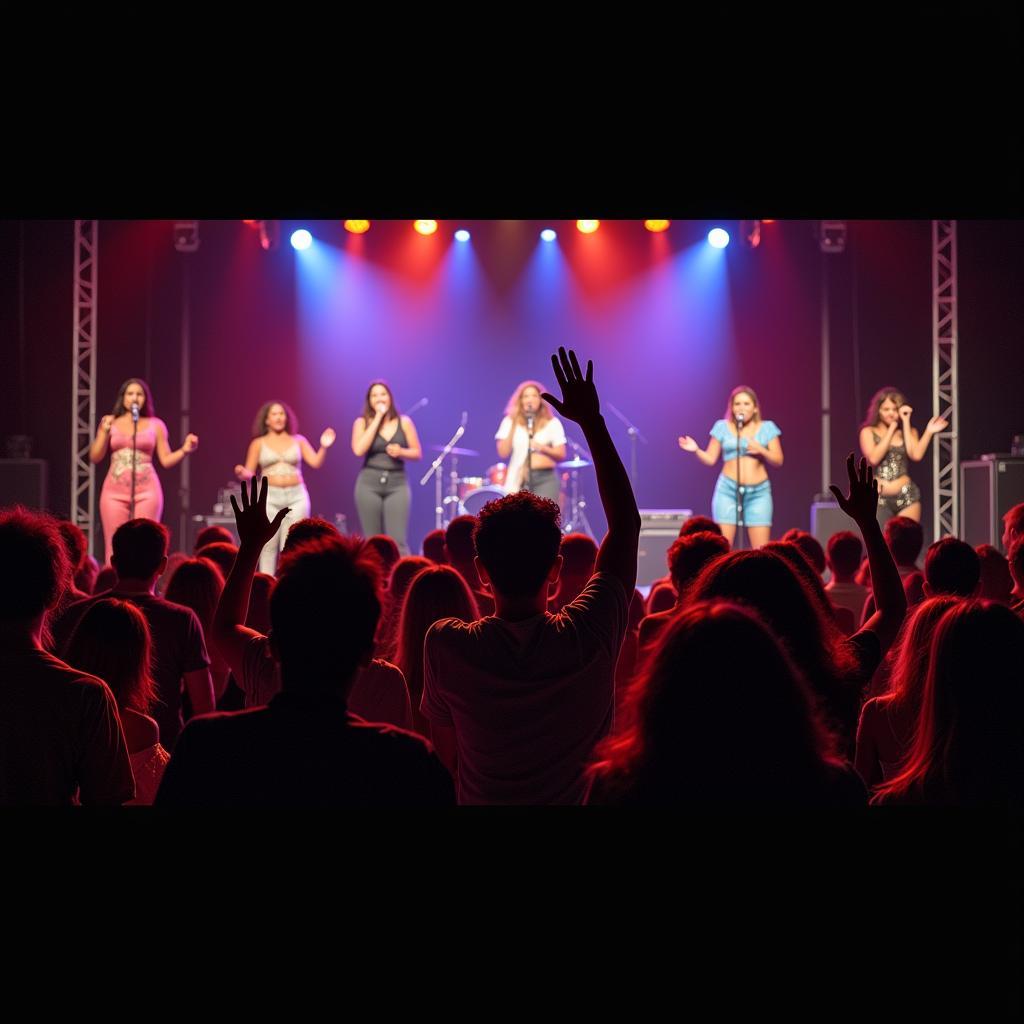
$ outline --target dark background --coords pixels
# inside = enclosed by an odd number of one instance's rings
[[[712,255],[702,241],[713,221],[675,221],[666,236],[652,236],[637,221],[606,221],[595,236],[580,236],[570,222],[553,222],[560,235],[554,247],[538,242],[541,221],[442,222],[438,234],[423,239],[404,221],[380,221],[362,238],[346,235],[337,221],[282,222],[280,248],[266,253],[242,221],[201,221],[198,253],[175,252],[170,221],[100,221],[96,418],[109,411],[121,380],[138,374],[149,381],[173,448],[181,444],[180,350],[183,278],[188,273],[191,304],[191,426],[201,441],[191,460],[191,513],[207,513],[245,451],[255,410],[270,397],[291,402],[313,444],[324,426],[334,425],[340,437],[322,469],[305,473],[315,514],[345,513],[352,531],[359,528],[351,493],[359,463],[348,448],[351,429],[371,377],[386,376],[402,409],[427,396],[431,403],[414,416],[425,450],[425,462],[412,467],[413,507],[409,542],[414,551],[433,524],[434,487],[419,488],[429,445],[448,440],[464,409],[470,416],[463,444],[482,454],[459,465],[465,475],[480,475],[497,460],[492,438],[511,390],[527,376],[553,384],[548,355],[561,342],[594,359],[601,394],[634,421],[650,443],[638,445],[639,506],[707,511],[716,473],[677,449],[676,436],[687,431],[703,444],[733,385],[749,383],[760,395],[763,415],[779,422],[787,463],[772,474],[776,510],[773,534],[809,523],[809,505],[820,488],[820,349],[822,272],[827,272],[832,343],[832,478],[839,482],[868,398],[880,385],[894,384],[907,394],[919,430],[931,412],[931,222],[850,220],[845,253],[826,256],[819,251],[815,222],[791,220],[764,225],[759,249],[742,246],[736,221],[721,222],[734,236],[728,250]],[[0,221],[0,437],[23,432],[33,437],[33,456],[49,461],[49,506],[63,516],[70,510],[73,222],[69,221]],[[1023,432],[1022,241],[1018,222],[960,220],[958,226],[960,408],[956,419],[963,461],[988,451],[1008,451],[1012,434]],[[165,495],[164,519],[178,539],[180,470],[160,471]],[[926,533],[931,531],[931,452],[912,472],[924,495]],[[297,226],[308,226],[319,241],[307,254],[292,251],[287,236]],[[597,534],[605,528],[592,475],[582,476]],[[627,466],[630,446],[625,427],[606,409],[606,418]],[[452,232],[464,223],[473,233],[471,248],[453,243]],[[97,495],[108,464],[97,466]]]

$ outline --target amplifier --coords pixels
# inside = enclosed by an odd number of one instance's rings
[[[678,536],[681,527],[693,514],[692,509],[640,509],[639,513],[641,518],[641,528],[638,551],[638,563],[637,586],[647,586],[667,574],[667,551]]]
[[[45,510],[47,503],[47,476],[48,464],[46,460],[25,458],[0,459],[0,507],[18,504],[34,510]]]
[[[1002,551],[1002,517],[1011,508],[1024,501],[1024,457],[994,456],[982,456],[979,460],[960,463],[960,537],[974,547],[987,542]]]

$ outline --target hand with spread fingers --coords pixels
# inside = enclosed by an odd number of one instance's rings
[[[597,420],[600,416],[600,404],[596,388],[593,383],[593,363],[589,359],[585,377],[582,372],[575,351],[559,347],[558,354],[551,357],[554,373],[562,392],[562,397],[560,401],[549,393],[544,393],[540,396],[557,410],[559,414],[582,425]]]
[[[272,522],[267,517],[266,511],[268,487],[268,481],[265,477],[259,480],[254,476],[248,484],[243,482],[241,489],[241,509],[232,494],[231,503],[235,515],[237,532],[240,540],[240,547],[248,547],[260,550],[276,535],[281,524],[290,511],[289,507],[280,509]]]
[[[861,458],[859,466],[855,466],[855,455],[851,452],[848,456],[846,462],[851,492],[845,497],[837,486],[831,484],[829,488],[843,512],[852,518],[859,525],[876,520],[878,497],[878,482],[873,476],[872,470],[866,458]]]

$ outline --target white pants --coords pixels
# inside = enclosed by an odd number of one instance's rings
[[[291,508],[281,524],[277,534],[264,546],[260,556],[259,571],[271,575],[275,574],[279,554],[285,543],[288,531],[295,522],[310,516],[311,505],[307,488],[301,483],[291,487],[282,487],[268,486],[266,512],[271,521],[282,508]]]

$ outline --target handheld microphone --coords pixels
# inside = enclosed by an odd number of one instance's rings
[[[132,422],[137,423],[139,419],[139,415],[140,411],[138,403],[133,402],[131,406],[131,410]]]

